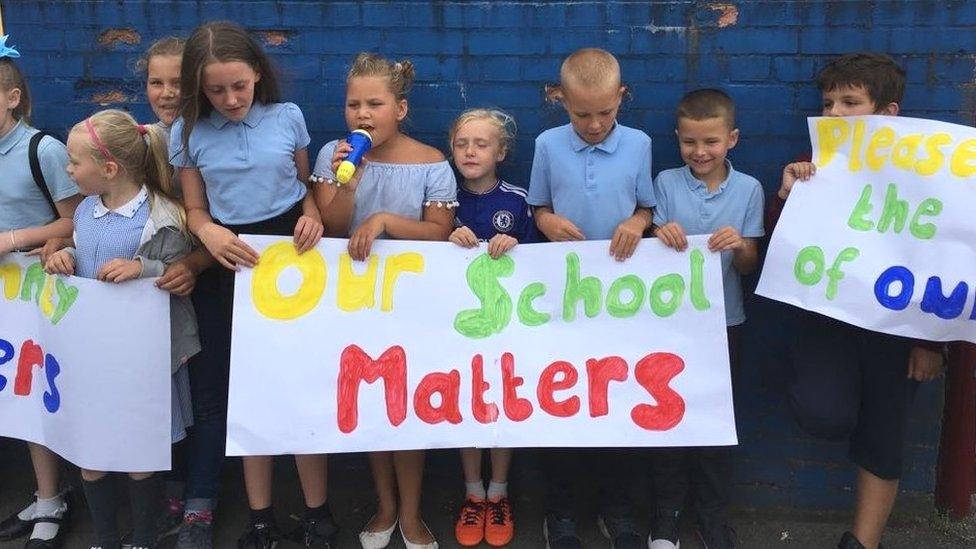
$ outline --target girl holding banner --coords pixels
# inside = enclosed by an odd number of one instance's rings
[[[459,186],[455,228],[449,241],[466,248],[477,248],[480,242],[486,242],[488,255],[496,259],[520,243],[531,242],[535,236],[535,228],[524,190],[499,179],[496,172],[497,164],[504,160],[515,137],[516,127],[514,118],[499,109],[468,109],[456,119],[449,133],[449,142],[455,167],[464,179]],[[512,448],[491,448],[490,456],[492,471],[487,491],[482,478],[482,449],[463,447],[460,451],[466,492],[455,527],[455,537],[462,546],[477,546],[483,539],[491,546],[502,547],[510,543],[514,535],[514,521],[508,494],[508,474],[512,457]]]
[[[309,178],[307,146],[310,140],[301,110],[293,103],[282,103],[273,67],[264,51],[239,25],[223,22],[211,22],[198,27],[186,42],[181,71],[181,118],[174,123],[170,144],[173,165],[179,169],[190,231],[199,238],[210,254],[221,264],[200,274],[194,298],[201,325],[205,325],[206,355],[193,366],[210,371],[205,376],[206,387],[194,387],[194,397],[206,391],[208,407],[218,401],[219,413],[208,415],[209,451],[217,474],[224,450],[234,273],[242,267],[254,267],[258,253],[236,236],[241,233],[292,236],[299,254],[316,246],[323,230],[315,197],[302,182]],[[327,505],[325,455],[303,455],[295,456],[307,508],[291,537],[310,547],[331,543],[338,530]],[[273,548],[281,538],[272,507],[272,456],[251,456],[244,458],[244,474],[251,516],[249,527],[239,541],[239,547],[250,549]]]
[[[438,150],[401,133],[400,126],[408,111],[407,95],[414,79],[414,67],[410,61],[393,62],[373,54],[361,53],[356,57],[347,79],[345,118],[348,128],[369,131],[373,145],[347,185],[328,185],[334,196],[322,213],[329,236],[349,237],[348,252],[353,259],[361,261],[369,257],[372,244],[377,237],[417,240],[447,240],[452,228],[456,198],[456,180],[449,164]],[[422,450],[390,452],[372,452],[369,457],[380,508],[360,533],[361,545],[367,549],[387,547],[397,523],[407,549],[435,549],[439,545],[422,519],[420,509],[424,454]],[[313,175],[331,183],[336,181],[336,170],[353,148],[347,141],[332,141],[324,146],[318,155]]]
[[[74,219],[74,248],[69,247],[52,254],[44,268],[51,273],[78,276],[116,283],[137,278],[159,277],[169,263],[186,254],[192,246],[185,229],[183,211],[172,192],[171,175],[167,162],[165,134],[155,127],[139,125],[129,114],[116,110],[107,110],[95,114],[73,128],[68,138],[69,174],[87,196],[77,208]],[[186,361],[199,350],[194,313],[188,299],[174,297],[170,307],[172,363],[172,441],[177,442],[186,436],[186,429],[192,422]],[[82,468],[82,481],[95,532],[95,545],[106,549],[122,547],[117,522],[117,499],[115,487],[107,473]],[[130,472],[129,494],[132,507],[132,548],[147,548],[155,545],[161,477],[151,472]]]
[[[12,47],[6,45],[7,36],[0,36],[0,158],[0,171],[4,179],[0,189],[0,257],[15,250],[36,247],[51,238],[70,236],[72,227],[71,218],[82,197],[65,172],[68,160],[64,145],[30,126],[31,101],[26,79],[13,60],[21,55]],[[0,541],[9,541],[31,533],[26,547],[40,549],[54,547],[63,535],[62,522],[68,511],[68,503],[64,492],[59,492],[60,458],[45,447],[34,443],[28,443],[38,486],[34,500],[22,510],[0,522]]]

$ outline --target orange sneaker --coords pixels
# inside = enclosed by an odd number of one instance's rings
[[[486,501],[469,496],[461,507],[460,515],[455,527],[455,535],[457,540],[460,545],[468,547],[479,545],[483,539],[485,534],[485,517]]]
[[[507,497],[502,497],[496,500],[489,500],[487,503],[487,518],[485,528],[485,540],[490,546],[501,547],[510,543],[514,536],[514,522],[512,514],[511,505]]]

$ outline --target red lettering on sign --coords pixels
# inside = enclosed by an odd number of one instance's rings
[[[360,382],[373,383],[382,377],[384,385],[387,414],[390,423],[396,427],[406,419],[407,399],[406,374],[406,354],[401,346],[390,347],[375,361],[358,346],[350,344],[341,353],[338,380],[338,409],[337,420],[341,432],[349,433],[355,430],[358,424],[358,398]]]
[[[653,353],[642,358],[635,367],[635,378],[656,401],[658,405],[640,404],[632,409],[631,416],[634,423],[645,429],[653,431],[663,431],[671,429],[681,421],[685,412],[685,401],[676,391],[669,386],[670,381],[684,369],[684,361],[677,355],[670,353]]]

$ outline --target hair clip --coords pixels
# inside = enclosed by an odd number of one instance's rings
[[[141,124],[138,124],[137,127],[138,133],[143,136],[147,135],[148,131],[148,130],[145,125]]]
[[[6,46],[6,41],[9,35],[2,35],[0,38],[0,58],[6,57],[13,58],[18,58],[22,55],[12,46]]]

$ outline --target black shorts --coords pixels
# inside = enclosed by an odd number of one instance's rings
[[[907,419],[918,382],[907,378],[909,356],[914,340],[867,330],[815,313],[793,308],[795,315],[790,348],[792,363],[788,392],[790,406],[801,427],[814,436],[831,440],[848,440],[850,444],[850,457],[858,466],[883,479],[894,480],[902,476],[902,457]]]

